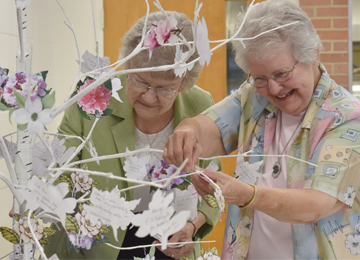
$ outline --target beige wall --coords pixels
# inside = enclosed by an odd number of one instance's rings
[[[36,73],[43,70],[49,70],[48,76],[46,81],[49,87],[56,91],[56,106],[62,103],[70,87],[73,82],[78,69],[77,62],[77,55],[75,43],[72,33],[64,23],[66,19],[56,1],[42,0],[32,0],[31,5],[28,9],[28,42],[33,41],[32,73]],[[0,65],[1,67],[10,69],[9,75],[13,75],[16,71],[16,62],[15,57],[19,44],[15,1],[3,0],[0,3],[1,14],[0,19]],[[94,28],[92,20],[91,1],[87,0],[62,0],[60,1],[76,29],[78,38],[81,55],[87,50],[95,54]],[[6,185],[0,179],[0,226],[12,227],[12,220],[8,216],[8,212],[12,206],[12,195]],[[103,55],[103,0],[94,0],[95,10],[95,15],[97,35],[100,46],[100,55]],[[0,112],[0,134],[3,136],[16,130],[15,124],[10,124],[8,118],[8,113],[4,112]],[[0,235],[0,258],[8,253],[12,251],[12,244],[7,241]],[[49,127],[49,132],[54,132],[61,119],[60,114]],[[7,174],[7,170],[3,158],[0,161],[0,171]]]

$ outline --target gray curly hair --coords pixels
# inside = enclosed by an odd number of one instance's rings
[[[322,45],[319,37],[309,18],[303,10],[295,4],[288,0],[268,0],[255,5],[248,15],[243,27],[236,37],[239,38],[246,38],[253,37],[267,30],[293,22],[298,21],[298,23],[269,32],[255,39],[244,41],[246,47],[245,49],[240,41],[234,41],[232,42],[235,53],[235,60],[239,67],[249,73],[248,59],[252,59],[260,62],[273,59],[284,47],[289,46],[294,58],[307,65],[311,65],[321,53]],[[245,13],[239,13],[238,17],[239,22],[235,29],[235,33],[244,19]]]
[[[151,58],[149,61],[149,50],[142,51],[126,63],[124,68],[128,69],[131,65],[139,68],[150,67],[173,64],[175,56],[176,48],[175,46],[159,46],[153,50]],[[120,51],[119,58],[121,59],[129,55],[139,43],[142,36],[143,26],[145,22],[145,17],[141,17],[134,25],[124,36],[122,40],[123,45]],[[177,21],[177,28],[181,29],[181,33],[187,41],[193,41],[193,37],[192,22],[185,14],[177,12],[165,12],[169,17],[173,14]],[[197,61],[191,71],[187,71],[182,85],[187,88],[193,86],[197,80],[203,67]],[[160,12],[149,13],[146,31],[149,31],[153,22],[163,20],[167,18],[166,15]],[[151,72],[152,77],[161,77],[166,80],[172,80],[177,77],[174,72],[174,70],[168,70],[170,71]],[[198,53],[196,52],[186,61],[189,62],[199,57]],[[187,46],[181,46],[183,52],[188,51]]]

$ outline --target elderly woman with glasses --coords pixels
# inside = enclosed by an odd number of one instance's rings
[[[360,170],[360,102],[345,89],[334,82],[320,60],[321,42],[310,20],[298,6],[287,0],[267,0],[253,7],[237,37],[250,38],[277,27],[294,23],[243,42],[234,42],[237,64],[249,74],[248,80],[233,94],[196,117],[184,120],[168,140],[163,157],[170,163],[179,164],[188,157],[187,169],[191,169],[198,158],[231,153],[237,149],[239,155],[249,151],[250,157],[238,157],[234,178],[224,173],[205,170],[205,174],[219,184],[225,199],[229,206],[221,259],[358,259],[360,254]],[[198,192],[203,196],[214,193],[214,186],[194,174],[192,178]],[[239,13],[240,24],[244,19],[244,13]]]
[[[191,70],[181,77],[176,76],[173,70],[158,72],[139,72],[126,75],[121,78],[123,89],[118,92],[123,104],[112,98],[109,108],[114,109],[111,115],[101,118],[94,130],[91,140],[99,156],[126,152],[127,149],[132,150],[148,147],[163,150],[165,143],[175,127],[184,119],[195,116],[214,104],[212,97],[209,93],[194,85],[202,69],[200,64],[196,62]],[[47,250],[49,256],[56,252],[60,259],[131,259],[135,257],[144,258],[150,248],[142,248],[131,250],[117,250],[103,243],[92,246],[90,250],[79,248],[77,252],[69,250],[71,245],[64,232],[61,238],[54,236]],[[219,218],[219,212],[204,203],[198,204],[197,209],[195,202],[194,215],[181,230],[173,235],[168,241],[169,243],[184,242],[201,239],[211,231]],[[129,60],[125,65],[126,69],[144,68],[174,64],[176,46],[161,46],[152,50],[151,58],[149,60],[149,50],[144,50]],[[93,123],[80,117],[76,105],[67,110],[59,129],[60,133],[73,135],[86,136]],[[139,238],[135,235],[137,227],[128,228],[125,232],[119,227],[116,241],[111,231],[107,233],[109,243],[118,247],[128,247],[152,244],[156,239],[151,237]],[[163,251],[156,249],[155,259],[179,259],[184,256],[195,260],[200,254],[200,245],[189,243],[183,246],[169,247]],[[127,57],[139,43],[141,39],[145,17],[143,17],[125,34],[119,58]],[[126,191],[126,200],[141,199],[140,203],[132,212],[137,213],[147,210],[153,194],[149,186]],[[89,163],[89,169],[96,171],[111,172],[115,175],[125,177],[125,157],[121,159],[101,161],[100,165]],[[185,14],[174,12],[167,12],[168,16],[174,15],[182,35],[189,41],[193,40],[192,22]],[[111,191],[116,185],[120,189],[130,187],[132,183],[124,182],[108,181],[96,177],[102,188]],[[158,12],[149,14],[147,25],[148,32],[152,24],[167,19],[163,13]],[[152,166],[158,164],[162,159],[162,153],[145,152],[137,156],[141,159],[149,155]],[[90,151],[83,150],[78,159],[84,159],[91,158]],[[199,161],[198,165],[205,168],[211,161]],[[189,61],[196,59],[199,55],[195,52]],[[213,161],[221,167],[220,159]],[[149,180],[148,176],[144,176],[144,180]]]

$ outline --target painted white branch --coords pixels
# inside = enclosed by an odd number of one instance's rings
[[[68,168],[62,167],[60,168],[55,168],[46,170],[48,171],[52,171],[61,169],[61,171],[81,172],[90,174],[91,175],[106,177],[106,178],[124,181],[133,183],[146,184],[160,188],[163,188],[163,185],[159,185],[159,184],[142,181],[133,179],[131,179],[124,177],[117,176],[110,172],[109,173],[94,171],[87,170],[75,168]]]
[[[96,118],[94,121],[94,122],[91,129],[90,130],[86,139],[77,147],[75,151],[64,164],[63,166],[65,167],[69,165],[69,163],[84,147],[86,143],[87,142],[88,142],[97,123],[99,120],[99,118]],[[49,182],[49,183],[53,183],[62,173],[64,171],[59,171],[61,172],[56,172],[52,177]],[[50,167],[50,165],[48,169],[52,168]],[[78,164],[78,161],[77,163],[74,164]]]
[[[5,174],[0,171],[0,179],[4,181],[5,183],[9,188],[18,202],[20,206],[22,203],[23,205],[24,199],[24,198],[21,193],[17,190],[11,181],[7,178]]]
[[[108,243],[104,243],[107,245],[113,248],[120,250],[131,250],[139,248],[146,248],[154,246],[160,246],[163,244],[159,243],[155,244],[155,243],[147,245],[136,246],[130,247],[118,247]],[[209,241],[192,241],[182,242],[168,243],[165,244],[169,245],[181,245],[190,244],[207,243],[215,243],[216,241],[217,240],[213,240]]]
[[[78,70],[77,75],[75,78],[73,85],[68,95],[65,100],[66,101],[69,99],[76,87],[80,73],[81,67],[81,61],[80,50],[77,38],[77,35],[73,25],[71,21],[66,12],[58,0],[56,0],[58,4],[63,12],[66,18],[69,23],[65,22],[65,23],[73,33],[76,46],[78,55],[79,62],[79,66]]]
[[[43,260],[47,260],[47,258],[41,245],[39,242],[39,241],[36,236],[31,224],[31,218],[30,216],[32,215],[32,211],[30,208],[27,220],[29,229],[34,239],[35,243],[39,250],[42,258]]]
[[[47,213],[47,212],[44,211],[34,216],[35,219],[39,219],[44,218],[52,219],[58,222],[61,222],[61,219],[52,215]]]
[[[4,140],[1,134],[0,135],[0,149],[2,152],[8,169],[11,179],[12,183],[16,185],[18,184],[18,179],[17,181],[15,170],[14,172],[13,164],[11,160],[10,155],[7,148]]]

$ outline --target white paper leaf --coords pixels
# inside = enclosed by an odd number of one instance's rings
[[[76,205],[76,200],[73,198],[64,198],[68,191],[68,183],[60,183],[55,186],[51,185],[53,184],[46,183],[41,180],[36,176],[33,176],[30,180],[28,184],[28,190],[21,189],[21,192],[26,199],[27,203],[26,208],[34,210],[41,208],[47,212],[51,212],[58,216],[61,220],[63,226],[65,226],[66,213],[72,214]]]
[[[134,216],[134,213],[130,211],[134,210],[139,203],[141,199],[129,201],[125,201],[125,198],[121,197],[117,185],[111,192],[98,190],[98,189],[94,187],[90,196],[90,200],[93,205],[94,206],[90,206],[85,204],[84,207],[89,217],[94,221],[100,220],[104,224],[110,224],[113,228],[114,236],[117,241],[117,231],[120,226],[122,230],[126,230]]]
[[[32,173],[36,175],[40,176],[44,175],[46,168],[51,164],[51,158],[49,152],[43,143],[40,141],[34,145],[33,152],[33,156]],[[71,147],[66,150],[64,143],[66,138],[60,139],[55,136],[51,143],[51,146],[56,162],[61,166],[66,162],[75,151],[76,147]],[[49,138],[44,140],[49,144]]]
[[[258,172],[259,167],[262,165],[263,161],[261,161],[251,164],[245,161],[243,156],[239,156],[236,161],[235,176],[240,180],[246,183],[251,184],[255,184],[257,180],[257,178],[266,177],[268,176],[262,176],[262,174]]]
[[[174,61],[175,63],[178,62],[182,60],[188,55],[189,51],[188,51],[184,53],[182,51],[180,48],[180,45],[177,45],[176,47],[176,51]],[[175,75],[179,77],[182,77],[186,72],[186,70],[190,70],[189,71],[194,67],[194,63],[191,64],[185,67],[181,68],[176,68],[174,71]],[[186,64],[186,61],[185,62]]]
[[[174,200],[171,205],[174,207],[176,213],[184,210],[186,210],[190,211],[190,219],[193,219],[197,217],[197,212],[198,194],[191,186],[193,186],[194,185],[189,185],[187,190],[181,190],[177,188],[175,188],[170,191],[174,193]]]
[[[123,168],[126,172],[125,176],[130,179],[143,180],[147,176],[147,172],[146,165],[149,162],[151,155],[147,155],[141,158],[138,158],[135,154],[134,156],[130,156],[126,157],[125,164]],[[129,151],[126,147],[126,152],[130,152]]]
[[[4,141],[10,156],[10,158],[13,164],[15,161],[15,155],[17,151],[17,147],[16,143],[11,142],[7,140],[4,137]],[[1,149],[0,151],[0,159],[4,158],[4,155]]]
[[[201,19],[203,20],[198,22],[197,27],[196,48],[197,46],[198,53],[200,57],[199,61],[200,65],[204,66],[206,61],[207,65],[209,65],[211,58],[211,53],[209,41],[208,36],[208,31],[206,23],[204,17]]]
[[[149,204],[149,210],[145,210],[142,214],[136,214],[132,222],[135,226],[139,226],[139,228],[135,235],[139,237],[144,237],[149,234],[154,237],[160,240],[162,244],[162,250],[166,249],[168,237],[173,234],[180,230],[185,226],[186,222],[190,215],[190,211],[182,211],[173,216],[174,208],[170,205],[175,195],[171,193],[164,197],[164,193],[160,190],[157,190],[154,194],[152,200]]]
[[[119,101],[119,102],[123,103],[119,96],[120,95],[116,92],[123,88],[122,84],[121,86],[121,80],[119,78],[115,78],[111,80],[112,86],[112,97]]]
[[[97,57],[86,50],[84,54],[82,56],[83,61],[81,64],[81,71],[82,73],[86,73],[97,69],[100,68],[110,65],[110,61],[109,57],[107,57],[99,58],[99,66],[96,64],[98,64],[98,60]],[[105,68],[107,69],[103,69],[100,71],[106,72],[110,70],[112,68]],[[79,61],[76,62],[79,63]]]
[[[214,171],[218,171],[219,170],[219,166],[215,163],[212,161],[210,163],[206,168],[207,170]]]

